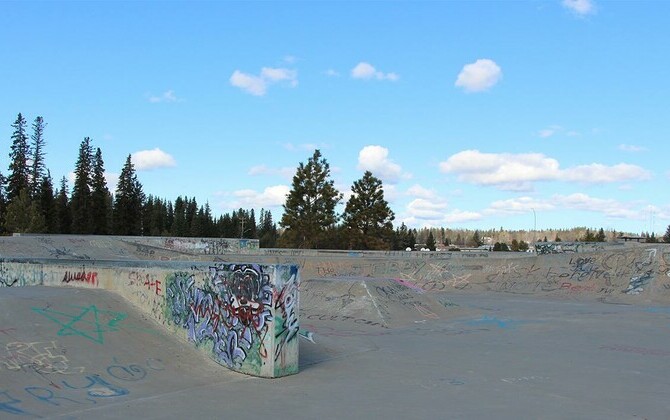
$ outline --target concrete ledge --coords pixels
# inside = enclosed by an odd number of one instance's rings
[[[120,262],[42,261],[26,259],[0,260],[0,286],[11,287],[40,285],[61,287],[100,288],[116,292],[140,308],[158,322],[182,338],[188,340],[223,366],[245,374],[270,378],[298,373],[298,333],[299,271],[296,265],[277,264],[177,262],[164,263],[154,262]]]

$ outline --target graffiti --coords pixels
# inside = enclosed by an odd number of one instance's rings
[[[273,299],[269,275],[264,273],[259,265],[239,265],[233,264],[210,267],[210,277],[208,283],[202,288],[195,287],[195,280],[192,275],[187,277],[175,277],[169,280],[167,288],[168,305],[172,322],[188,330],[188,338],[197,345],[210,340],[213,344],[212,351],[217,361],[229,367],[241,367],[254,345],[257,354],[262,358],[267,356],[267,350],[264,346],[264,340],[269,328],[269,323],[273,321],[271,312]],[[260,360],[248,360],[253,364],[260,364]]]
[[[11,335],[8,333],[12,332],[16,332],[18,330],[15,328],[6,328],[4,329],[0,329],[0,333],[4,335]]]
[[[98,286],[98,273],[93,271],[86,272],[83,268],[81,272],[74,272],[66,271],[62,280],[62,283],[78,282]]]
[[[7,356],[0,356],[0,366],[4,365],[6,369],[16,371],[21,370],[25,371],[30,370],[40,374],[49,374],[56,373],[65,374],[82,373],[85,369],[82,367],[70,368],[69,361],[65,355],[65,349],[58,347],[55,341],[49,342],[13,342],[5,345]]]
[[[650,349],[638,347],[621,345],[602,345],[598,348],[618,352],[631,353],[645,355],[661,356],[663,357],[670,356],[670,351],[664,350]]]
[[[299,331],[298,312],[298,282],[296,281],[297,273],[297,267],[292,265],[290,275],[291,277],[278,295],[275,300],[275,313],[280,314],[275,321],[275,339],[277,341],[275,352],[275,361],[279,358],[285,345],[295,339]]]
[[[424,317],[435,319],[439,318],[434,312],[427,308],[422,300],[417,298],[415,290],[403,286],[400,284],[392,283],[385,286],[375,286],[374,291],[384,301],[392,302],[411,307],[418,311]],[[385,309],[385,305],[381,305]]]
[[[147,246],[136,244],[136,253],[142,256],[147,257],[151,257],[155,254],[155,250],[150,248]]]
[[[75,308],[80,312],[70,313],[55,310],[48,307],[44,308],[40,308],[32,307],[33,311],[53,321],[61,327],[57,334],[59,336],[79,336],[100,344],[104,344],[105,333],[119,331],[119,324],[127,318],[127,314],[119,312],[100,310],[93,304],[87,307],[72,306],[70,307]]]
[[[149,273],[143,273],[135,271],[131,271],[128,275],[129,280],[128,285],[133,286],[142,286],[156,295],[162,295],[162,281],[157,279],[155,274]]]
[[[64,247],[62,249],[56,248],[46,247],[52,257],[59,259],[63,257],[82,260],[88,260],[92,259],[87,255],[85,254],[79,255]]]
[[[641,275],[632,277],[630,280],[628,287],[621,292],[630,295],[637,295],[643,292],[645,286],[651,281],[653,272],[654,271],[650,270]]]
[[[15,287],[42,284],[42,266],[37,264],[5,263],[4,261],[0,261],[0,287]]]
[[[72,376],[65,380],[51,381],[49,388],[42,386],[28,386],[19,391],[0,390],[0,413],[38,417],[35,413],[29,412],[21,406],[32,402],[31,406],[36,407],[34,402],[38,402],[53,415],[53,408],[69,405],[75,405],[79,406],[93,404],[116,398],[128,396],[131,392],[123,383],[131,383],[146,380],[150,373],[165,370],[164,365],[160,359],[147,359],[145,364],[120,364],[115,358],[112,364],[103,369],[107,373],[81,374]]]

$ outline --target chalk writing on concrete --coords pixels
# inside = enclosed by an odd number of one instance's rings
[[[20,371],[33,371],[40,374],[50,374],[54,373],[65,374],[83,373],[84,367],[71,367],[68,359],[65,355],[65,349],[58,346],[55,340],[48,342],[13,342],[5,345],[6,355],[0,355],[0,367],[4,366],[7,370]]]

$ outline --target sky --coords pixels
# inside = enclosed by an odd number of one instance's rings
[[[179,196],[195,198],[200,206],[208,203],[216,216],[239,208],[271,210],[277,222],[297,167],[319,149],[329,165],[336,188],[345,195],[338,212],[342,212],[353,183],[368,170],[383,181],[385,196],[395,215],[395,226],[482,229],[566,229],[580,226],[636,233],[651,232],[662,235],[670,223],[670,127],[670,24],[670,1],[522,0],[515,1],[209,2],[150,1],[0,2],[0,152],[0,171],[7,175],[13,123],[20,112],[30,124],[38,115],[45,119],[46,163],[57,187],[62,176],[71,179],[81,141],[88,136],[101,149],[111,191],[129,154],[145,193],[173,201]]]

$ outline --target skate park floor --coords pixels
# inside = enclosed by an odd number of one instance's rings
[[[441,300],[450,315],[439,319],[400,319],[392,328],[358,318],[319,313],[316,305],[301,310],[301,327],[313,340],[300,339],[299,374],[276,379],[255,378],[224,369],[187,343],[183,342],[115,293],[101,290],[36,286],[0,289],[0,418],[114,419],[119,418],[250,418],[339,419],[343,418],[398,419],[670,419],[670,307],[629,305],[524,296],[503,293],[443,295]]]

